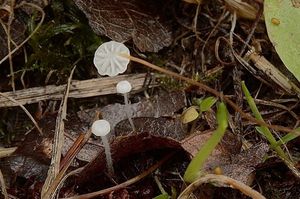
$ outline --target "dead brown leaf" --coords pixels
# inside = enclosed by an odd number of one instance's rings
[[[154,117],[156,118],[164,116],[173,116],[175,111],[176,112],[186,106],[186,100],[185,93],[181,91],[175,91],[173,92],[162,92],[148,99],[144,99],[137,103],[130,104],[127,109],[125,105],[117,103],[108,105],[102,108],[96,108],[83,110],[78,112],[78,116],[81,121],[88,123],[92,123],[94,118],[94,113],[97,111],[101,113],[102,117],[110,123],[113,134],[116,125],[120,122],[127,119],[127,115],[125,110],[127,110],[128,114],[131,118],[142,117]]]
[[[180,143],[175,140],[170,138],[166,138],[158,136],[154,136],[148,133],[137,133],[127,136],[120,136],[118,137],[110,143],[111,153],[114,164],[116,164],[122,159],[128,160],[131,155],[138,154],[142,154],[145,152],[152,152],[156,150],[164,150],[169,149],[173,151],[182,151]],[[83,170],[79,175],[78,179],[78,184],[82,185],[89,182],[99,174],[103,173],[106,169],[105,154],[103,147],[100,152],[94,160],[87,164]]]
[[[180,118],[164,117],[155,118],[151,117],[140,117],[138,118],[133,118],[133,122],[135,126],[137,132],[143,133],[145,132],[150,133],[153,135],[172,138],[179,141],[183,139],[186,135],[187,134],[187,130],[186,125],[182,124]],[[116,126],[115,130],[117,136],[121,135],[125,135],[132,131],[132,128],[129,123],[128,120],[124,120],[120,122]]]
[[[268,145],[264,143],[261,143],[251,147],[250,149],[237,153],[242,145],[238,144],[237,138],[235,138],[231,135],[228,137],[229,132],[227,132],[219,145],[215,149],[206,161],[203,167],[203,171],[209,173],[214,173],[214,169],[220,168],[223,174],[230,177],[249,185],[252,183],[253,177],[253,172],[255,171],[255,167],[261,163],[262,163],[264,157],[269,149]],[[201,133],[198,132],[182,141],[182,147],[193,156],[198,152],[200,148],[204,145],[211,136],[213,132],[211,131]],[[236,145],[228,144],[228,139],[232,143],[236,142]]]
[[[124,1],[118,0],[74,0],[76,4],[85,14],[89,20],[89,23],[93,30],[98,34],[105,35],[113,40],[120,42],[124,42],[132,39],[137,48],[143,52],[147,51],[156,52],[166,46],[171,45],[171,33],[163,17],[163,1],[143,0],[145,1],[133,0],[128,0]]]

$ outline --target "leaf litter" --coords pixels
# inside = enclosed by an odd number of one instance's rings
[[[121,104],[112,104],[99,108],[84,110],[79,113],[80,120],[74,115],[69,115],[66,124],[65,148],[62,153],[66,154],[68,148],[72,146],[79,132],[86,132],[94,118],[95,112],[100,111],[103,117],[109,118],[114,125],[115,136],[111,138],[114,148],[114,157],[118,163],[116,167],[121,171],[125,169],[116,179],[118,184],[144,170],[166,153],[173,150],[181,154],[182,159],[178,160],[174,170],[170,163],[167,170],[161,169],[160,178],[162,185],[169,188],[178,187],[165,179],[170,178],[169,172],[181,175],[189,161],[186,151],[192,156],[208,138],[215,127],[214,111],[205,113],[196,124],[201,131],[209,129],[208,133],[196,131],[189,139],[185,139],[190,126],[181,125],[177,114],[190,104],[185,101],[186,96],[180,97],[173,96],[172,100],[179,98],[179,106],[164,102],[170,99],[170,95],[166,93],[166,97],[157,104],[153,99],[131,104],[133,119],[138,128],[138,132],[132,132],[129,126]],[[84,12],[89,20],[90,25],[98,35],[105,35],[110,38],[117,37],[123,42],[131,40],[140,51],[156,52],[164,47],[169,46],[171,42],[171,33],[164,13],[159,9],[155,9],[162,3],[158,1],[148,2],[150,6],[145,6],[144,2],[128,1],[110,1],[96,1],[103,3],[105,9],[100,16],[92,13],[91,9],[95,2],[87,1],[86,6],[81,3],[84,1],[75,1],[78,5],[86,7]],[[227,69],[222,72],[227,78],[218,76],[215,82],[216,77],[208,76],[213,79],[207,80],[200,70],[200,75],[192,78],[199,78],[214,87],[227,91],[230,80],[230,68],[224,68],[221,58],[215,64],[213,48],[215,40],[218,36],[222,37],[224,32],[229,31],[228,19],[210,33],[206,31],[214,26],[220,10],[219,6],[224,4],[219,2],[205,3],[201,8],[201,13],[198,17],[198,24],[190,24],[186,17],[194,20],[194,7],[179,3],[176,5],[184,11],[177,21],[185,30],[178,29],[176,34],[182,34],[172,48],[175,59],[165,65],[179,71],[186,76],[195,75],[193,65],[197,66],[200,58],[198,49],[202,46],[202,39],[209,35],[204,45],[212,47],[205,49],[205,56],[201,57],[209,70],[213,71],[216,64],[221,63],[221,69]],[[228,131],[222,141],[211,155],[205,166],[205,170],[209,172],[217,172],[216,168],[220,169],[222,173],[247,184],[254,180],[252,175],[256,170],[261,176],[258,166],[264,161],[264,157],[269,149],[267,145],[253,129],[253,124],[242,121],[244,130],[237,135]],[[4,165],[16,165],[7,168],[14,174],[18,171],[24,178],[29,179],[35,176],[43,178],[41,168],[47,168],[51,151],[52,132],[54,125],[50,118],[45,117],[50,122],[43,126],[49,127],[49,134],[42,138],[28,136],[14,156],[18,161],[11,157],[3,159]],[[93,172],[85,176],[90,168],[94,168],[103,179],[99,186],[90,187],[92,190],[114,185],[105,173],[105,164],[101,144],[96,139],[90,139],[81,151],[74,162],[74,167],[90,162],[88,167],[80,174],[78,185],[82,186],[83,178],[93,177]],[[286,126],[295,126],[295,119],[290,120],[286,115],[290,110],[294,111],[297,119],[297,102],[287,104],[288,111],[279,109],[274,112],[264,108],[264,118],[271,123],[278,122]],[[124,189],[118,193],[131,196],[133,189],[135,193],[143,194],[143,186],[151,198],[159,192],[153,190],[157,185],[153,184],[149,178],[145,182],[139,182],[141,187],[130,186],[130,189]],[[256,92],[258,96],[267,101],[275,97],[284,99],[291,96],[284,94],[276,95],[268,90],[266,85],[259,88],[253,79],[247,76],[252,83],[251,90]],[[261,39],[265,41],[265,37],[261,37],[265,30],[252,34],[249,30],[255,26],[250,23],[239,19],[241,26],[246,25],[248,29],[235,30],[242,41],[245,33],[251,35],[254,43]],[[140,16],[145,12],[145,19],[154,24],[147,27],[150,35],[138,31],[146,23]],[[124,17],[119,30],[112,26],[119,20],[108,21],[117,17],[116,11]],[[274,56],[274,52],[266,52],[269,43],[258,44],[257,48],[263,47],[262,55]],[[245,142],[238,139],[241,135],[247,139],[256,142],[249,148],[245,147]],[[183,46],[188,39],[189,43],[188,48],[182,47],[181,54],[174,53],[179,46],[179,40]],[[228,49],[218,48],[225,60],[231,55]],[[255,1],[240,4],[256,8],[261,5]],[[245,17],[251,20],[263,21],[255,18],[255,9],[251,9],[251,17]],[[203,91],[197,91],[185,90],[192,96],[198,92],[197,96],[204,94]],[[114,16],[105,21],[104,17],[109,9]],[[234,50],[239,50],[238,41],[235,37],[233,45]],[[229,5],[231,1],[225,1],[233,14],[235,7]],[[297,146],[292,142],[288,142],[287,149]],[[180,63],[182,54],[190,59]],[[94,159],[99,152],[103,160]],[[92,191],[83,188],[79,193]],[[134,111],[146,110],[139,115]],[[282,183],[278,182],[276,186],[279,190]],[[95,10],[100,11],[99,6],[95,5]],[[153,38],[159,35],[155,33],[161,34],[162,38]],[[119,3],[119,11],[116,7],[115,2]],[[19,170],[24,162],[24,170]],[[97,24],[92,21],[100,18]],[[263,165],[269,169],[268,162]],[[129,144],[129,147],[123,145],[122,142]],[[110,114],[120,112],[118,116]],[[297,185],[293,184],[293,189],[297,189]],[[263,185],[263,191],[269,188]],[[222,39],[227,42],[226,35]],[[98,166],[104,170],[97,170]],[[274,178],[267,178],[270,182]],[[231,65],[228,61],[225,65]],[[293,155],[297,154],[292,150]],[[153,31],[153,27],[158,29]],[[122,148],[122,152],[117,151]],[[275,174],[271,173],[269,177]],[[139,41],[142,37],[143,41]]]
[[[145,51],[156,52],[164,47],[171,45],[172,37],[171,32],[164,15],[164,8],[168,5],[168,1],[148,0],[143,1],[135,0],[130,0],[124,1],[118,0],[114,1],[108,0],[75,0],[76,5],[84,12],[89,20],[89,24],[97,34],[105,35],[111,39],[120,42],[125,42],[131,39],[140,51],[145,52]]]
[[[177,120],[172,118],[175,112],[183,108],[186,104],[184,92],[172,92],[170,93],[162,92],[162,94],[149,99],[145,99],[135,104],[130,104],[130,109],[136,110],[131,112],[137,120],[137,125],[145,127],[139,129],[141,133],[145,132],[153,134],[160,137],[171,137],[179,139],[184,137],[184,133],[186,132],[178,119]],[[21,158],[28,157],[29,161],[24,161],[25,169],[19,172],[24,177],[32,177],[31,174],[38,174],[40,180],[44,175],[43,173],[35,172],[36,168],[32,166],[32,170],[25,171],[32,163],[32,159],[38,162],[33,165],[40,165],[42,169],[49,162],[51,157],[53,134],[56,120],[55,115],[49,115],[40,121],[41,128],[43,129],[44,135],[42,136],[38,136],[33,133],[28,134],[25,139],[12,158],[7,158],[6,169],[11,165],[13,170],[16,171],[14,164],[14,159],[17,157]],[[78,114],[79,118],[75,115],[69,115],[66,121],[64,146],[62,150],[62,155],[65,155],[81,131],[87,131],[95,116],[90,117],[89,114],[92,115],[99,111],[103,114],[104,118],[108,120],[112,125],[113,127],[127,118],[126,114],[121,110],[125,110],[124,105],[116,104],[112,104],[102,108],[88,109],[84,111],[79,111]],[[82,149],[76,156],[79,161],[89,162],[95,158],[102,149],[102,147],[98,140],[90,139],[88,143],[84,145]],[[152,125],[159,125],[153,129],[148,126],[143,126],[144,119],[143,116],[150,120],[156,121]],[[119,127],[117,136],[129,134],[128,133],[127,129]],[[106,118],[105,116],[111,116],[112,113],[117,113],[110,117]],[[161,116],[169,116],[169,118],[165,118]],[[150,118],[155,116],[159,118]],[[148,123],[151,127],[151,121]],[[172,125],[176,123],[176,127]],[[174,134],[170,134],[170,132],[174,132]],[[15,162],[19,161],[17,158]],[[172,130],[177,129],[177,131]]]

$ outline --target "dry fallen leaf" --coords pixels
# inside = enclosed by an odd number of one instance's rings
[[[171,33],[163,17],[163,1],[143,0],[145,1],[133,0],[128,0],[124,1],[116,0],[74,0],[79,9],[83,11],[89,20],[89,24],[95,32],[97,34],[105,35],[113,40],[120,42],[124,42],[132,39],[137,48],[143,52],[145,51],[156,52],[166,46],[171,45]]]
[[[181,91],[176,91],[172,92],[162,92],[148,99],[141,100],[140,102],[129,105],[127,110],[129,115],[131,118],[142,117],[154,117],[156,118],[164,116],[173,116],[175,112],[181,109],[186,106],[186,100],[185,93]],[[103,118],[109,122],[111,126],[111,132],[114,133],[114,128],[120,121],[127,120],[126,110],[125,105],[116,103],[117,104],[110,104],[102,108],[98,108],[88,109],[81,111],[77,113],[80,120],[86,123],[92,123],[94,119],[94,115],[96,111],[100,112]]]
[[[130,156],[132,156],[135,154],[142,154],[146,152],[155,154],[154,151],[157,150],[165,150],[178,151],[183,151],[180,143],[173,139],[159,136],[155,136],[148,133],[141,133],[137,132],[127,136],[120,136],[115,139],[110,143],[111,151],[112,158],[116,167],[119,161],[123,159],[128,160]],[[87,164],[83,170],[80,173],[77,179],[77,184],[82,186],[86,183],[90,183],[94,179],[98,177],[105,172],[106,168],[105,157],[105,153],[103,147],[100,152],[94,160]]]
[[[138,118],[133,118],[133,122],[136,128],[136,131],[142,133],[146,132],[151,134],[152,135],[166,137],[172,138],[176,140],[181,140],[186,136],[187,130],[187,126],[183,124],[179,118],[165,117],[154,118],[152,117],[140,117]],[[129,133],[131,133],[132,129],[127,119],[124,120],[120,122],[119,122],[115,128],[116,134],[116,136],[125,135]]]
[[[16,19],[12,22],[11,27],[11,37],[14,42],[18,45],[19,44],[25,39],[25,34],[24,36],[25,31],[25,27],[26,28],[24,23],[17,19]],[[0,52],[0,60],[8,54],[7,35],[5,31],[1,25],[0,28],[0,47],[1,45]],[[16,47],[12,44],[11,43],[11,48],[13,49]]]
[[[247,150],[237,153],[240,149],[241,146],[236,137],[232,136],[227,132],[224,137],[221,143],[215,149],[206,161],[205,165],[202,167],[205,172],[211,173],[215,172],[215,168],[220,168],[222,173],[227,176],[231,177],[246,184],[250,185],[253,180],[253,174],[256,166],[263,162],[263,159],[269,149],[268,145],[264,143],[261,143],[254,146]],[[203,132],[204,133],[197,132],[189,137],[185,139],[181,142],[184,149],[193,156],[197,153],[197,152],[210,137],[213,131]],[[225,143],[224,140],[228,140]],[[231,142],[231,144],[228,143]]]

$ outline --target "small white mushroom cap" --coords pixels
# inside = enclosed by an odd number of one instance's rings
[[[102,75],[115,76],[126,71],[130,60],[126,58],[119,55],[122,54],[130,55],[130,52],[128,48],[123,44],[118,42],[112,41],[109,42],[106,42],[99,46],[95,53],[93,62],[98,71],[99,74]]]
[[[118,83],[116,87],[117,91],[117,93],[126,94],[124,93],[129,93],[131,91],[132,87],[130,83],[131,82],[126,81],[128,80],[124,80],[119,82]]]
[[[97,120],[92,124],[92,128],[91,129],[93,134],[97,136],[105,136],[109,133],[111,129],[110,127],[110,123],[106,120]]]

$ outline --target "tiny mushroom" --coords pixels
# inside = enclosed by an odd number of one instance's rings
[[[135,131],[135,127],[129,112],[129,105],[128,94],[131,90],[132,88],[131,84],[127,80],[123,80],[123,81],[118,82],[117,87],[116,85],[117,93],[123,94],[124,98],[125,107],[125,111],[128,119],[133,131]]]
[[[109,121],[103,120],[96,120],[92,125],[91,130],[94,135],[99,136],[101,137],[105,152],[106,160],[107,167],[109,175],[112,176],[114,175],[114,170],[113,165],[110,148],[109,143],[107,137],[107,135],[110,131],[111,130]]]
[[[99,46],[95,53],[93,62],[98,71],[99,74],[102,75],[115,76],[119,74],[120,73],[124,73],[127,69],[127,65],[128,65],[130,61],[128,58],[120,56],[121,55],[130,55],[130,52],[128,48],[123,44],[118,42],[112,41],[108,42],[106,42]]]

